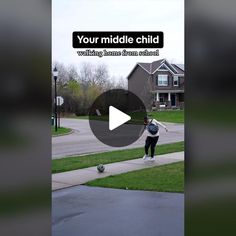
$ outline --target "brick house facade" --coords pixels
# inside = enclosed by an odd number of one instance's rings
[[[142,99],[148,110],[155,109],[177,109],[175,108],[184,109],[184,65],[176,64],[170,64],[167,60],[163,59],[149,63],[137,63],[136,65],[127,77],[128,81],[128,90],[134,93]]]

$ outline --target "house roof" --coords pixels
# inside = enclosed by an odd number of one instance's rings
[[[172,64],[172,66],[174,66],[176,70],[177,70],[179,74],[183,74],[185,70],[184,69],[184,64]]]
[[[155,72],[161,65],[165,63],[166,65],[171,67],[170,70],[175,74],[184,74],[184,65],[182,64],[171,64],[165,59],[160,59],[162,60],[155,61],[151,63],[137,63],[133,69],[128,76],[129,77],[135,69],[138,65],[139,66],[144,69],[147,73],[151,74],[155,73]]]
[[[156,61],[155,61],[151,63],[138,63],[140,66],[145,68],[150,74],[154,72],[162,63],[164,60],[164,59]]]

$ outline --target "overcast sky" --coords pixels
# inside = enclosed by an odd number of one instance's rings
[[[165,58],[171,62],[176,63],[184,63],[184,0],[106,0],[53,0],[52,11],[52,60],[62,62],[67,65],[72,64],[78,67],[84,62],[90,62],[94,64],[102,63],[107,65],[111,76],[121,76],[126,77],[137,62],[149,62]],[[160,56],[140,57],[80,57],[76,54],[77,49],[72,48],[72,32],[75,31],[150,31],[164,31],[164,48],[160,50]]]

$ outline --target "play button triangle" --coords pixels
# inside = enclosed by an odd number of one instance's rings
[[[131,117],[123,112],[112,106],[109,106],[109,130],[111,131],[115,129],[128,121],[131,120]]]

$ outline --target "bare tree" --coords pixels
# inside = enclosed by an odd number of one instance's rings
[[[83,85],[87,87],[88,86],[93,84],[93,72],[94,66],[90,63],[83,63],[80,68],[79,75],[80,81]]]
[[[109,75],[107,66],[105,64],[101,64],[96,66],[90,63],[83,63],[78,71],[75,65],[66,66],[62,63],[56,61],[52,67],[56,66],[58,71],[58,83],[57,81],[58,89],[57,87],[58,95],[64,96],[64,104],[62,110],[66,113],[74,113],[78,115],[84,115],[88,113],[89,108],[95,99],[103,92],[114,88],[127,89],[127,80],[122,77],[110,77]],[[55,83],[52,83],[52,92],[54,91],[53,87]]]
[[[104,88],[106,84],[109,80],[109,75],[108,70],[106,65],[102,64],[100,65],[99,65],[95,68],[94,73],[94,81],[93,79],[94,84],[101,88]]]
[[[116,86],[115,84],[116,88],[123,89],[127,90],[128,88],[128,83],[127,79],[121,76],[118,78],[117,77]]]
[[[68,79],[71,80],[79,81],[79,75],[77,69],[74,65],[70,65],[70,67],[69,65],[67,71],[68,75]]]

